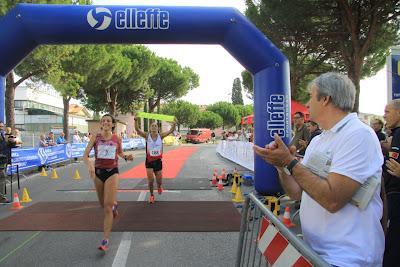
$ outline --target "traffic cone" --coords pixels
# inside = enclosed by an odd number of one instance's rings
[[[286,227],[290,228],[296,226],[291,222],[290,215],[290,208],[287,206],[286,206],[282,221],[286,226]]]
[[[23,188],[23,193],[21,202],[24,203],[28,203],[32,201],[32,200],[29,196],[29,194],[27,188]]]
[[[80,180],[81,179],[77,168],[75,171],[74,178],[72,179],[76,180]]]
[[[44,167],[43,166],[40,174],[40,176],[48,177],[47,176],[47,174]]]
[[[225,180],[226,178],[226,173],[225,168],[223,168],[220,176],[219,177],[220,180]]]
[[[211,181],[212,185],[216,185],[217,183],[217,178],[218,176],[217,169],[214,169],[213,175]]]
[[[18,210],[22,208],[23,208],[20,203],[18,194],[16,193],[14,193],[12,206],[11,209],[12,210]]]
[[[222,180],[220,177],[217,185],[218,190],[220,191],[224,190],[224,186],[223,185]]]
[[[235,177],[234,179],[233,177],[233,182],[231,190],[228,192],[234,193],[232,194],[236,194],[238,187],[236,181]]]
[[[56,172],[55,168],[52,168],[52,175],[51,179],[59,179],[59,178]]]
[[[235,197],[236,198],[232,199],[232,201],[237,203],[245,201],[244,200],[244,199],[241,192],[240,187],[237,187],[236,194],[235,193]]]

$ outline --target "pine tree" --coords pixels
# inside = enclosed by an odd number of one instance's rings
[[[244,101],[243,103],[242,91],[241,82],[239,78],[235,78],[235,79],[233,83],[232,92],[231,101],[232,99],[232,104],[237,105],[235,104],[243,105]]]

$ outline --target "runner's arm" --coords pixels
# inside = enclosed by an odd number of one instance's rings
[[[90,152],[91,150],[94,146],[96,138],[97,137],[93,135],[90,140],[87,146],[86,147],[83,157],[85,163],[88,167],[89,174],[90,178],[94,179],[95,177],[95,169],[94,165],[91,161],[89,157]]]
[[[133,155],[129,154],[131,155],[126,155],[123,153],[122,146],[122,140],[119,136],[118,138],[118,156],[119,156],[125,160],[126,161],[130,160],[131,162],[133,159]]]
[[[138,123],[138,121],[135,117],[135,129],[136,131],[141,137],[146,138],[147,136],[145,132],[140,129]]]
[[[161,133],[161,137],[162,139],[169,135],[170,134],[175,130],[176,126],[176,122],[174,121],[172,125],[172,126],[169,131]]]

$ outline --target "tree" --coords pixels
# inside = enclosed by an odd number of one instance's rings
[[[249,115],[253,114],[253,105],[234,105],[236,109],[237,109],[240,116],[241,117],[249,116]]]
[[[131,72],[132,66],[130,59],[122,55],[123,46],[119,45],[100,45],[96,46],[92,45],[82,46],[83,51],[82,53],[79,73],[84,73],[87,78],[83,84],[83,87],[86,95],[85,102],[85,106],[95,111],[108,111],[110,114],[115,115],[117,108],[117,99],[121,89],[121,85],[129,76]]]
[[[400,1],[396,0],[387,0],[377,1],[373,0],[359,1],[351,1],[338,0],[330,2],[321,1],[320,6],[322,11],[321,15],[324,21],[324,29],[318,36],[328,36],[330,43],[334,44],[334,51],[330,60],[338,71],[346,72],[356,87],[356,97],[353,111],[358,112],[359,105],[360,81],[363,78],[374,74],[384,66],[386,58],[389,52],[389,47],[399,43],[400,17]]]
[[[188,127],[197,123],[199,115],[199,107],[186,101],[180,100],[176,100],[178,101],[173,101],[169,103],[162,105],[161,109],[161,113],[164,114],[173,115],[176,117],[177,121],[178,131],[180,131],[180,126],[183,125]]]
[[[133,46],[125,46],[121,53],[131,61],[131,71],[128,77],[121,85],[121,91],[118,98],[118,110],[123,114],[137,110],[154,92],[150,87],[149,80],[159,69],[159,58],[148,48],[142,45],[137,45]]]
[[[75,98],[78,96],[79,92],[82,87],[83,81],[87,79],[84,75],[78,72],[79,68],[80,60],[82,56],[82,51],[79,46],[75,46],[70,48],[73,51],[69,57],[62,60],[60,66],[61,69],[52,75],[45,78],[45,81],[53,85],[54,88],[60,93],[63,98],[63,130],[67,141],[69,138],[69,105],[71,98]]]
[[[23,60],[16,68],[7,75],[6,80],[6,89],[5,93],[6,103],[6,121],[8,126],[15,129],[15,118],[14,107],[15,89],[24,81],[30,78],[37,81],[37,80],[44,79],[53,72],[59,69],[60,60],[65,57],[68,57],[71,52],[70,50],[54,46],[40,46]],[[91,0],[22,0],[2,0],[0,3],[0,16],[4,15],[18,3],[50,4],[91,4]],[[14,72],[21,77],[16,82]]]
[[[240,121],[241,118],[238,111],[234,106],[233,104],[226,102],[221,101],[213,104],[207,107],[207,110],[219,114],[223,119],[223,128],[226,126],[233,126],[237,125]]]
[[[149,98],[149,112],[153,112],[157,106],[159,106],[162,100],[167,102],[181,97],[187,94],[188,91],[199,86],[199,76],[193,72],[190,68],[186,67],[182,68],[177,62],[171,59],[161,58],[159,60],[159,68],[155,75],[151,76],[149,80],[150,89],[154,90],[154,95]]]
[[[191,127],[202,128],[208,128],[213,129],[221,127],[223,124],[223,120],[221,116],[213,112],[209,111],[203,111],[199,113],[199,118],[196,124],[191,126]]]
[[[258,5],[248,0],[246,2],[248,8],[246,14],[283,52],[289,58],[291,74],[292,95],[296,96],[294,87],[304,78],[311,79],[308,75],[316,75],[331,70],[346,72],[356,87],[356,99],[354,111],[358,111],[359,101],[359,83],[362,78],[375,74],[384,64],[389,47],[399,42],[399,26],[400,0],[385,0],[347,1],[343,0],[325,1],[301,0],[287,0],[284,5],[280,0],[261,1]]]
[[[246,93],[246,97],[250,98],[248,99],[253,99],[254,95],[253,88],[253,78],[250,72],[246,70],[243,70],[241,74],[242,79],[242,83],[244,90]]]
[[[233,83],[232,90],[232,97],[231,95],[232,104],[236,104],[243,105],[243,101],[242,92],[241,82],[239,78],[235,78]]]
[[[290,76],[291,96],[296,99],[302,81],[306,76],[321,73],[326,71],[326,68],[331,66],[322,64],[331,56],[331,52],[330,46],[333,46],[326,36],[320,36],[318,40],[313,39],[314,32],[320,31],[320,22],[318,18],[319,7],[314,3],[323,1],[303,0],[288,0],[283,3],[281,0],[258,1],[256,4],[251,0],[246,0],[246,16],[281,50],[283,54],[287,56],[290,63]],[[243,79],[248,86],[250,74],[242,75]],[[252,87],[245,86],[246,89],[253,91]],[[320,44],[324,42],[328,43],[324,46]]]

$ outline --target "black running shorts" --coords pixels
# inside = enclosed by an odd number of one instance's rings
[[[148,161],[146,158],[145,165],[147,169],[153,169],[154,172],[157,172],[162,170],[162,161],[163,160],[159,159],[152,161]]]
[[[105,183],[108,178],[117,173],[119,173],[119,172],[118,168],[106,169],[95,168],[95,173],[98,178],[104,183]]]

